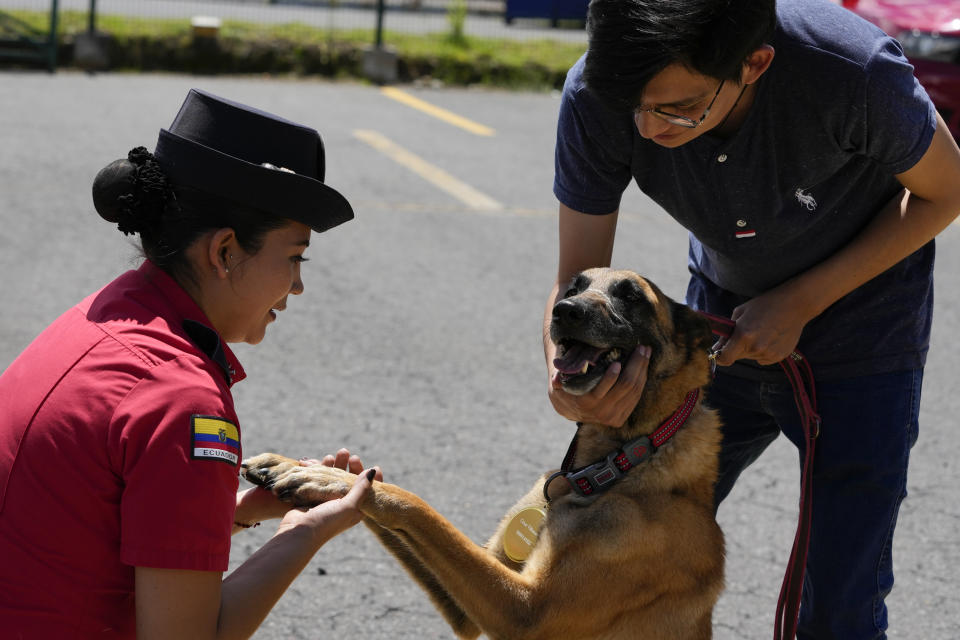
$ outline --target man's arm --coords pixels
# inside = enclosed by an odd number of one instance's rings
[[[581,271],[589,268],[610,266],[615,238],[618,210],[606,215],[590,215],[579,212],[561,204],[559,212],[559,260],[557,278],[546,304],[543,328],[543,342],[549,378],[549,397],[557,412],[570,420],[592,422],[620,426],[626,421],[639,399],[646,380],[647,356],[636,350],[621,374],[621,364],[612,364],[596,387],[590,393],[580,396],[569,395],[560,388],[553,363],[556,349],[548,334],[554,305],[572,278]]]
[[[928,150],[914,167],[896,176],[906,189],[883,208],[868,226],[845,247],[817,265],[735,309],[732,317],[737,323],[735,332],[716,361],[721,365],[729,365],[741,358],[753,359],[762,364],[772,364],[785,358],[796,346],[804,326],[840,298],[899,262],[927,243],[952,222],[960,212],[960,151],[939,114],[938,126]]]

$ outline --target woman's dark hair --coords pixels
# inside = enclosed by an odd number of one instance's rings
[[[181,283],[188,280],[196,282],[196,278],[185,251],[194,241],[207,231],[228,227],[234,230],[238,243],[247,253],[254,254],[262,248],[265,234],[288,223],[287,219],[191,188],[178,187],[170,183],[154,156],[144,146],[131,149],[126,159],[115,160],[100,171],[93,183],[93,197],[95,208],[103,219],[116,224],[125,235],[139,234],[143,251],[146,257]]]
[[[713,78],[739,81],[743,63],[752,52],[771,39],[776,25],[775,0],[591,0],[588,10],[587,27],[589,43],[583,76],[587,87],[612,109],[629,111],[638,105],[643,91],[650,79],[672,63],[679,63],[696,72]]]

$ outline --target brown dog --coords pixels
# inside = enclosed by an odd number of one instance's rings
[[[565,390],[584,394],[594,387],[611,361],[625,361],[638,344],[652,348],[647,381],[640,401],[624,427],[581,424],[568,470],[546,475],[507,514],[485,547],[475,544],[420,498],[396,486],[377,482],[361,507],[370,528],[422,586],[460,638],[475,638],[482,632],[492,639],[584,640],[589,639],[710,639],[712,610],[723,587],[723,536],[714,518],[713,488],[717,473],[720,434],[717,414],[703,406],[700,390],[710,379],[708,352],[713,340],[707,323],[693,311],[669,299],[653,285],[633,272],[594,268],[578,275],[554,308],[550,333],[559,350],[556,365]],[[243,463],[243,476],[298,506],[307,506],[346,494],[356,476],[329,466],[300,467],[295,460],[264,453]]]

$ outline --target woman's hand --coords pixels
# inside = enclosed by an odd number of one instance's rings
[[[299,526],[309,527],[313,533],[317,549],[332,538],[360,522],[363,516],[360,507],[362,501],[370,490],[375,477],[383,474],[375,467],[358,475],[352,487],[343,497],[327,501],[305,511],[294,509],[288,511],[281,521],[276,535]]]
[[[283,517],[291,508],[290,504],[281,502],[272,492],[260,487],[254,487],[238,492],[234,518],[234,522],[240,525],[251,525],[266,520]],[[242,527],[235,527],[235,532],[242,529]]]
[[[369,490],[373,480],[383,481],[383,473],[377,466],[364,473],[364,465],[358,456],[350,454],[348,449],[342,448],[335,454],[328,454],[321,460],[303,458],[299,461],[302,466],[311,466],[315,464],[342,469],[359,476],[354,485],[346,495],[339,499],[331,500],[305,511],[295,510],[288,511],[281,522],[280,530],[302,524],[317,528],[324,542],[356,524],[363,518],[359,508],[360,502]]]
[[[552,376],[549,391],[549,397],[556,411],[561,415],[573,421],[594,423],[619,427],[623,426],[638,403],[647,379],[647,368],[649,364],[650,348],[646,346],[640,346],[634,350],[625,367],[618,362],[611,364],[593,390],[583,395],[573,395],[564,391],[556,371],[551,365],[549,369]]]
[[[331,454],[327,455],[321,460],[302,458],[299,463],[303,466],[310,466],[314,464],[321,464],[325,466],[338,468],[349,472],[359,476],[364,469],[364,465],[358,456],[350,454],[349,450],[345,448],[341,448],[335,455]],[[379,481],[383,481],[383,475],[378,467],[375,479]]]
[[[292,508],[290,504],[281,501],[270,491],[257,486],[238,493],[235,514],[235,523],[250,525],[274,518],[281,518],[288,514]],[[328,454],[322,460],[303,458],[298,461],[303,466],[309,466],[317,464],[339,468],[358,475],[364,470],[364,465],[358,456],[350,454],[349,450],[342,448],[335,454]],[[375,473],[375,480],[383,481],[383,475],[378,467]],[[234,532],[240,531],[244,528],[237,526]]]

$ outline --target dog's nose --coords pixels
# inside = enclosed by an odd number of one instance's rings
[[[565,299],[556,303],[553,308],[552,315],[553,321],[562,323],[567,326],[577,326],[585,319],[586,315],[585,309],[583,305],[572,299]]]

